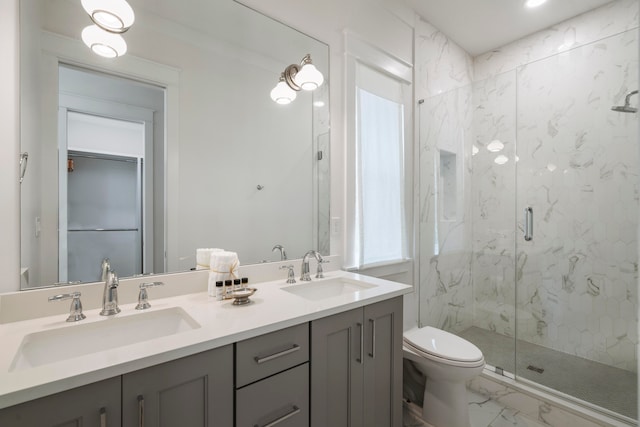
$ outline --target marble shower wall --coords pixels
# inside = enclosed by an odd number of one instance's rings
[[[419,187],[415,190],[419,194],[420,212],[419,234],[420,256],[420,325],[431,325],[451,331],[460,331],[472,325],[473,293],[471,274],[471,162],[471,126],[472,122],[471,57],[430,24],[423,21],[416,26],[416,83],[417,97],[425,100],[419,107]]]

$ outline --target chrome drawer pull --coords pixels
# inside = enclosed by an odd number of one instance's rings
[[[375,319],[369,319],[370,325],[371,325],[372,337],[372,346],[371,351],[368,355],[372,358],[375,358],[376,338],[376,326]]]
[[[254,359],[257,364],[261,364],[268,361],[287,355],[295,352],[300,350],[300,346],[294,343],[293,347],[292,347],[288,349],[268,356],[262,357],[257,357],[259,356],[254,357]]]
[[[301,409],[294,405],[292,411],[268,423],[263,425],[262,427],[272,427],[301,412]],[[254,427],[261,427],[257,424],[255,424]]]
[[[100,427],[107,427],[107,418],[106,407],[105,409],[104,407],[100,409]]]
[[[355,360],[361,364],[362,364],[364,360],[364,337],[363,324],[358,322],[357,325],[359,327],[360,339],[360,343],[359,358]]]
[[[142,395],[138,395],[137,399],[138,401],[138,423],[139,427],[144,427],[145,425],[144,401],[144,397]]]

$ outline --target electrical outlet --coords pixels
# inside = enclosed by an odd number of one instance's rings
[[[39,216],[35,218],[35,236],[37,239],[40,235],[41,231],[41,220]]]
[[[331,234],[336,235],[340,234],[341,230],[341,218],[339,217],[332,217],[331,220]]]

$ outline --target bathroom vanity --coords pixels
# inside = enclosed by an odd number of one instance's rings
[[[282,280],[254,284],[258,290],[248,306],[232,306],[230,301],[216,302],[204,292],[150,300],[152,308],[137,313],[132,304],[121,304],[122,313],[112,318],[100,318],[95,310],[86,311],[87,319],[73,324],[64,322],[64,315],[0,324],[0,339],[5,344],[0,359],[0,420],[1,426],[152,426],[161,424],[188,426],[324,426],[341,425],[364,426],[401,426],[402,342],[402,295],[410,291],[410,287],[392,282],[338,271],[327,273],[327,278],[301,284],[288,285]],[[118,346],[117,341],[107,343],[114,348],[86,351],[83,346],[100,347],[85,331],[95,332],[106,340],[111,339],[106,326],[120,328],[123,342],[129,334],[156,333],[154,338],[139,337],[139,342]],[[73,335],[81,338],[76,344],[79,356],[57,345]]]

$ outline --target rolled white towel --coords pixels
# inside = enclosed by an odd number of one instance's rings
[[[197,252],[196,259],[196,270],[209,269],[211,253],[224,251],[223,249],[217,248],[198,248],[196,252]]]
[[[209,265],[209,279],[208,284],[209,294],[215,293],[215,282],[218,281],[232,280],[238,278],[238,270],[240,265],[237,253],[228,251],[222,251],[218,252],[212,252],[211,255]]]

